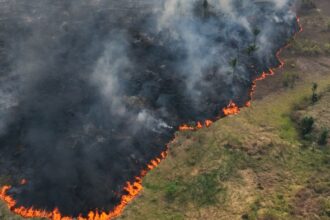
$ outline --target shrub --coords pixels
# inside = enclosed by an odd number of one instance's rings
[[[252,45],[251,45],[247,48],[246,49],[246,53],[249,55],[253,55],[251,54],[258,50],[258,47],[254,44]]]
[[[305,40],[294,41],[293,46],[293,48],[297,53],[305,55],[318,55],[322,53],[322,51],[320,47],[317,42],[305,39]]]
[[[302,136],[305,138],[310,134],[313,129],[314,123],[314,118],[312,117],[304,117],[302,120],[300,125],[301,131]]]
[[[330,43],[325,43],[324,45],[324,49],[327,54],[330,54]],[[330,21],[329,23],[329,31],[330,29]]]
[[[299,78],[297,74],[295,73],[285,73],[284,76],[283,82],[283,86],[287,88],[293,88],[295,84],[297,79]]]
[[[181,187],[180,186],[177,182],[172,182],[168,183],[165,187],[165,198],[169,201],[171,202],[174,201],[177,195],[180,190]]]
[[[328,129],[323,129],[319,137],[318,142],[319,145],[326,145],[327,143],[328,138],[329,134],[329,133]]]
[[[312,103],[314,103],[318,101],[318,96],[317,92],[318,84],[314,82],[312,86],[312,98],[311,96]]]
[[[320,210],[323,216],[325,216],[324,220],[325,219],[329,219],[326,217],[330,217],[330,198],[323,198],[321,201],[321,210]]]
[[[212,174],[203,174],[195,178],[188,186],[190,196],[192,201],[198,205],[199,206],[205,206],[214,204],[218,202],[217,194],[221,191],[224,190],[219,182],[215,173],[210,173]]]
[[[330,18],[326,23],[326,31],[330,31]]]

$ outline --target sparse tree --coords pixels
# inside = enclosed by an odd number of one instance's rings
[[[235,57],[232,61],[231,59],[230,65],[234,68],[235,68],[237,64],[237,60]]]
[[[329,130],[327,129],[323,129],[319,137],[318,142],[319,145],[326,145],[328,140],[329,132]]]
[[[207,16],[208,8],[209,8],[209,4],[207,0],[203,0],[203,17],[206,17]]]
[[[294,73],[286,72],[285,74],[284,72],[283,79],[283,86],[287,88],[294,88],[296,82],[299,78],[299,76],[298,75]]]
[[[318,84],[314,82],[312,85],[312,99],[311,97],[312,103],[316,103],[318,100],[318,93],[317,95]]]
[[[257,28],[256,27],[253,31],[254,37],[254,45],[256,48],[256,44],[257,38],[261,31]]]
[[[203,7],[205,11],[208,7],[208,5],[209,5],[207,0],[204,0],[203,3]]]
[[[314,119],[313,117],[309,117],[307,116],[303,118],[301,122],[301,133],[304,138],[307,139],[308,135],[310,134],[313,129],[314,123]]]
[[[255,44],[251,45],[246,49],[247,54],[250,55],[258,49]]]
[[[253,31],[254,35],[257,36],[259,35],[261,31],[257,28],[256,27]]]
[[[258,49],[257,44],[257,38],[261,31],[257,28],[256,28],[251,32],[253,32],[254,38],[253,44],[250,44],[246,49],[246,51],[249,56]]]
[[[239,59],[235,58],[230,61],[230,66],[232,67],[232,71],[233,75],[235,72],[238,60]]]

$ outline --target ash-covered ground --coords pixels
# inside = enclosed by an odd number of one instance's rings
[[[261,73],[279,64],[275,53],[298,31],[294,0],[271,0],[267,1],[247,0],[165,0],[120,0],[56,0],[2,0],[0,8],[0,169],[2,174],[11,176],[14,188],[10,192],[20,205],[52,211],[56,206],[65,215],[73,216],[93,210],[106,211],[112,210],[119,202],[122,195],[126,193],[123,189],[127,181],[132,181],[148,163],[152,159],[158,156],[173,137],[179,125],[209,119],[214,119],[221,114],[221,109],[232,100],[242,106],[248,99],[252,81]],[[27,185],[19,185],[21,178],[28,179]]]

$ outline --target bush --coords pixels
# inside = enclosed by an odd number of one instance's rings
[[[313,104],[317,102],[319,98],[317,92],[318,84],[314,82],[312,86],[312,95],[311,99]]]
[[[324,49],[327,54],[330,54],[330,43],[325,43],[324,45]],[[330,29],[330,22],[329,24],[329,31]]]
[[[168,183],[165,187],[165,196],[166,200],[170,201],[170,202],[174,201],[177,195],[181,190],[180,188],[181,188],[180,184],[179,184],[176,182],[172,182]]]
[[[312,117],[304,117],[302,120],[300,125],[301,133],[304,138],[308,137],[308,136],[311,132],[313,130],[314,122],[314,118]]]
[[[329,134],[329,133],[328,129],[323,129],[319,137],[318,142],[319,145],[326,145],[327,143],[328,138]]]
[[[305,55],[318,55],[322,53],[322,51],[320,47],[317,42],[305,39],[306,40],[294,41],[293,48],[297,53]]]
[[[326,23],[326,31],[330,31],[330,18]]]
[[[190,183],[188,185],[189,196],[193,202],[199,206],[205,206],[214,204],[218,202],[218,200],[217,196],[220,191],[224,190],[219,182],[216,174],[214,173],[210,173],[212,174],[203,174],[199,176],[198,176]]]
[[[249,56],[253,53],[258,50],[258,47],[254,44],[252,45],[250,45],[247,49],[246,47],[246,52]]]
[[[330,217],[330,198],[323,198],[321,201],[321,212],[323,216],[325,216]],[[324,219],[329,219],[327,218],[326,218]]]
[[[287,88],[293,88],[295,84],[297,79],[299,78],[297,74],[295,73],[285,73],[284,76],[283,82],[283,86]]]

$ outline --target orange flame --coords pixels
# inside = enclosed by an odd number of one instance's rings
[[[179,129],[181,131],[191,131],[195,130],[195,128],[186,124],[184,124],[180,126]]]
[[[213,123],[214,122],[210,120],[206,120],[205,122],[205,126],[208,127],[210,127]]]
[[[225,116],[234,115],[238,114],[240,111],[239,107],[232,101],[231,100],[227,107],[223,108],[223,112]]]
[[[201,129],[205,127],[210,127],[213,123],[213,121],[211,120],[205,120],[205,122],[204,123],[199,121],[197,122],[196,126],[190,126],[186,124],[184,124],[180,126],[179,127],[179,131],[193,131]]]

